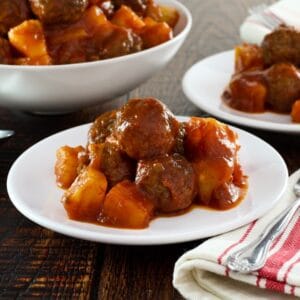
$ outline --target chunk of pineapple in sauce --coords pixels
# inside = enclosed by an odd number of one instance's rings
[[[34,58],[48,56],[45,37],[42,25],[39,20],[28,20],[15,27],[11,29],[8,33],[9,40],[12,45],[25,56],[30,58]]]
[[[98,216],[105,197],[107,186],[107,181],[103,173],[91,167],[85,167],[81,172],[68,190],[64,194],[62,200],[64,207],[67,212],[70,219],[82,221],[95,222]]]
[[[105,198],[103,207],[99,217],[99,221],[105,224],[110,224],[113,226],[124,228],[131,228],[138,229],[147,227],[153,215],[153,210],[154,208],[152,202],[147,199],[137,187],[135,184],[129,181],[122,181],[113,187],[108,193]]]
[[[64,147],[59,148],[56,153],[56,157],[55,172],[57,185],[62,188],[69,188],[73,182],[76,178],[83,164],[81,153],[85,153],[85,149],[81,146],[75,147],[75,148],[67,146],[62,146]]]

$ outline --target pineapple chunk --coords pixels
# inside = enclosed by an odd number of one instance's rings
[[[98,143],[100,144],[92,143],[88,145],[88,151],[90,162],[89,166],[90,166],[96,169],[100,169],[101,163],[101,159],[104,147],[104,143]]]
[[[196,183],[198,188],[199,194],[200,202],[206,205],[211,204],[211,200],[213,200],[214,192],[217,188],[225,183],[231,182],[232,178],[233,170],[232,164],[223,158],[216,158],[214,159],[207,159],[197,162],[193,163],[193,166],[196,172],[197,176]]]
[[[88,168],[83,169],[71,186],[65,193],[63,197],[62,201],[70,219],[82,221],[88,221],[95,222],[98,216],[102,205],[104,200],[107,187],[107,181],[103,173],[90,167],[86,167]]]
[[[225,98],[229,105],[234,108],[242,111],[249,112],[262,112],[265,110],[265,106],[267,99],[268,94],[266,85],[257,79],[250,79],[246,76],[240,75],[242,76],[236,76],[236,78],[233,78],[229,85],[229,91],[230,95],[228,99]]]
[[[109,22],[106,17],[102,10],[97,6],[95,5],[93,5],[85,12],[84,17],[84,22],[87,27],[88,27],[89,31],[92,31],[97,29],[103,25],[105,25],[109,23]]]
[[[168,24],[164,22],[160,23],[156,23],[147,21],[149,25],[145,26],[142,31],[140,36],[141,36],[145,48],[150,48],[161,44],[173,38],[173,34],[172,30]]]
[[[15,27],[11,29],[8,33],[9,40],[12,45],[23,54],[28,57],[33,58],[40,57],[48,55],[44,33],[41,23],[37,20],[28,20]]]
[[[122,5],[119,10],[115,13],[111,21],[114,24],[118,26],[128,28],[133,30],[134,31],[140,31],[145,25],[145,24],[141,18],[132,10],[128,7],[124,5]]]
[[[144,228],[148,226],[150,221],[153,214],[153,204],[140,192],[135,184],[128,181],[123,181],[113,187],[109,192],[105,198],[103,208],[99,217],[99,221],[105,224],[109,224],[113,226],[125,228],[134,228],[132,229]]]
[[[246,44],[238,45],[235,49],[235,72],[237,73],[242,72],[248,70],[263,70],[264,66],[264,64],[262,50],[259,46]]]
[[[225,184],[231,183],[234,179],[234,174],[235,170],[238,165],[237,160],[237,153],[239,149],[239,145],[237,143],[237,135],[227,126],[211,118],[206,118],[208,119],[192,117],[186,126],[186,133],[185,148],[186,152],[193,164],[195,171],[196,171],[199,201],[206,205],[211,205],[214,198],[215,191]]]
[[[84,147],[80,146],[74,148],[67,146],[63,146],[57,150],[56,155],[57,158],[55,166],[55,172],[57,185],[62,188],[69,188],[78,175],[79,171],[82,166],[82,162],[79,154],[84,152]]]
[[[174,8],[167,6],[160,6],[160,8],[162,16],[161,20],[162,22],[166,22],[171,28],[174,28],[176,25],[179,19],[179,15],[178,11]]]

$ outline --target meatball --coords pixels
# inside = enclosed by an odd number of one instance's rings
[[[128,29],[116,26],[113,26],[111,34],[104,40],[102,45],[102,49],[100,50],[102,59],[112,58],[138,52],[142,50],[142,41],[140,37]],[[100,41],[102,38],[103,32],[99,32],[100,36]],[[97,34],[95,39],[97,42]]]
[[[136,163],[131,159],[127,155],[121,151],[116,141],[112,139],[108,139],[105,143],[102,152],[100,166],[101,171],[105,174],[108,182],[108,187],[110,188],[119,182],[126,180],[133,180],[135,175]]]
[[[42,22],[46,24],[65,23],[72,23],[80,19],[88,5],[90,1],[86,0],[29,0],[33,12]]]
[[[290,64],[281,63],[273,65],[267,72],[266,76],[268,84],[268,95],[267,100],[273,109],[279,112],[290,112],[293,104],[296,100],[300,98],[300,76],[298,71],[294,66]]]
[[[6,35],[10,28],[17,26],[25,20],[29,18],[30,14],[30,12],[29,8],[27,4],[27,0],[1,0],[0,3],[0,36]]]
[[[10,45],[8,41],[8,40],[5,39],[0,37],[0,64],[10,64],[11,62],[12,57]]]
[[[88,139],[89,143],[104,143],[107,137],[111,134],[114,129],[116,117],[116,110],[112,110],[114,111],[107,112],[100,115],[93,123],[89,131],[88,135]]]
[[[138,187],[148,195],[149,199],[151,199],[157,211],[164,212],[174,212],[186,208],[190,206],[195,196],[196,187],[195,186],[195,174],[192,165],[182,156],[178,154],[175,154],[171,156],[168,155],[148,160],[141,160],[138,164],[136,177],[135,181]]]
[[[173,125],[178,123],[170,111],[158,100],[151,98],[145,99],[133,99],[123,106],[121,110],[117,112],[116,128],[115,133],[116,137],[120,144],[122,150],[127,153],[128,156],[137,160],[144,159],[166,154],[171,152],[175,146],[178,127]]]
[[[262,44],[263,56],[265,64],[269,66],[275,63],[287,62],[300,66],[300,32],[290,27],[285,27],[281,26],[276,30],[266,36]]]
[[[133,11],[140,15],[144,15],[146,11],[147,7],[147,4],[149,0],[113,0],[114,5],[115,3],[116,8],[120,7],[121,5],[125,5],[130,7]]]

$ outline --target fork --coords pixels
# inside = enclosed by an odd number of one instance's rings
[[[15,132],[12,130],[0,130],[0,139],[2,139],[10,137],[13,135],[14,135]]]
[[[249,244],[244,246],[230,255],[226,260],[226,264],[230,270],[235,271],[242,273],[249,273],[261,269],[264,265],[266,261],[268,252],[273,241],[284,231],[294,215],[300,206],[300,178],[295,184],[293,191],[297,198],[284,210],[272,221],[268,224],[266,228],[260,236]]]
[[[271,30],[275,29],[275,28],[284,23],[281,19],[268,10],[268,6],[265,4],[259,4],[259,5],[249,8],[248,11],[250,14],[251,15],[255,15],[264,26]]]

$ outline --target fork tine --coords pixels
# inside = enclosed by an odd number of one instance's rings
[[[267,10],[268,6],[264,3],[256,6],[252,7],[249,8],[248,11],[251,15],[255,15],[260,18],[259,19],[262,24],[269,29],[272,30],[280,25],[282,22],[275,16],[270,15]]]

